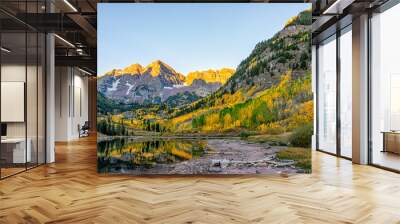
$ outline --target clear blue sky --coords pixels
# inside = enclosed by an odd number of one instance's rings
[[[98,5],[98,74],[101,75],[114,68],[123,68],[134,63],[139,63],[144,66],[158,59],[163,61],[185,75],[191,71],[197,70],[216,69],[224,67],[236,68],[239,63],[249,55],[256,44],[261,41],[271,37],[282,28],[289,18],[310,7],[310,4],[288,3],[284,4],[268,3],[194,4],[157,4],[147,3],[141,4],[103,3]]]

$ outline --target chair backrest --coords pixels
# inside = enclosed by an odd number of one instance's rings
[[[88,128],[86,129],[90,128],[90,124],[89,121],[85,121],[84,126],[83,124],[82,128]]]

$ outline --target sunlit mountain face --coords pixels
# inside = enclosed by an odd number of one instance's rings
[[[223,68],[219,70],[214,70],[212,69],[200,71],[189,72],[186,77],[185,82],[188,86],[192,84],[194,80],[202,80],[208,83],[216,83],[225,84],[235,71],[234,69],[227,68]]]
[[[187,77],[176,71],[169,65],[159,60],[157,60],[144,67],[139,64],[134,64],[122,69],[115,69],[106,73],[98,79],[98,90],[104,97],[124,103],[160,103],[168,100],[168,97],[188,95],[192,95],[194,100],[206,96],[214,92],[225,83],[232,75],[236,70],[228,68],[218,70],[211,70],[197,71],[188,73]]]

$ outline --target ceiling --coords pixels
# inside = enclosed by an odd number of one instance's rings
[[[223,1],[203,0],[199,1],[193,0],[192,1],[146,0],[84,0],[1,0],[0,5],[0,17],[1,29],[7,38],[15,40],[16,45],[22,40],[21,37],[25,30],[43,32],[51,32],[56,34],[55,41],[56,66],[77,66],[96,76],[97,58],[97,3],[139,3],[158,2],[162,3],[171,2],[249,2],[277,2],[282,3],[309,2],[308,0],[304,1],[298,0],[252,0],[248,1],[240,0]]]
[[[340,30],[352,23],[353,18],[357,17],[362,14],[371,13],[376,12],[376,8],[377,9],[386,3],[390,1],[399,1],[397,0],[313,0],[313,21],[312,28],[313,44],[317,44],[321,41],[331,36]]]

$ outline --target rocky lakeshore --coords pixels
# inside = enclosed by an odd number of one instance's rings
[[[249,143],[243,140],[221,139],[213,139],[207,141],[208,145],[208,150],[205,156],[197,159],[182,162],[175,165],[175,168],[170,171],[170,173],[181,174],[185,174],[189,173],[194,174],[265,174],[296,173],[300,171],[294,167],[294,161],[290,160],[278,160],[274,154],[280,150],[285,149],[285,147],[272,147],[267,144]]]

